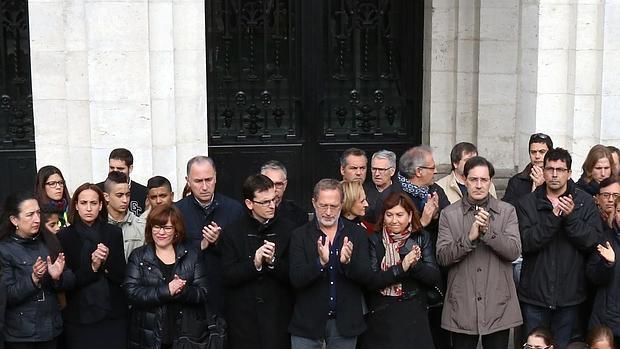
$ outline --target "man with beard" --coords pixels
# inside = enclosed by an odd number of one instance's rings
[[[586,300],[585,261],[600,240],[602,233],[601,219],[591,196],[578,188],[570,178],[572,160],[570,155],[565,149],[555,148],[545,154],[543,172],[545,182],[533,192],[522,198],[517,205],[517,211],[522,242],[523,264],[518,292],[527,333],[539,326],[550,328],[556,341],[557,349],[566,348],[576,321],[580,304]]]
[[[326,349],[355,349],[358,337],[366,328],[363,312],[363,288],[355,281],[357,276],[366,275],[369,268],[368,246],[365,231],[361,227],[340,218],[340,213],[343,201],[343,192],[339,182],[333,179],[322,179],[315,185],[312,201],[316,218],[293,232],[290,245],[290,278],[295,291],[296,301],[289,329],[291,335],[292,349],[321,348],[326,344]]]
[[[293,226],[291,222],[276,214],[276,197],[274,183],[265,175],[258,174],[247,177],[243,185],[244,204],[247,209],[246,214],[230,225],[222,238],[222,279],[227,296],[226,300],[225,315],[228,325],[228,349],[254,348],[259,349],[283,349],[290,348],[290,338],[287,329],[292,310],[292,291],[289,281],[288,245]]]

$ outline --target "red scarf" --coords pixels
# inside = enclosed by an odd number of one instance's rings
[[[382,239],[385,249],[385,255],[381,262],[381,270],[385,271],[389,269],[390,267],[401,264],[401,260],[399,252],[400,249],[405,243],[412,232],[408,230],[402,233],[395,233],[391,232],[386,228],[384,226],[382,234]],[[403,292],[401,283],[397,283],[380,290],[380,293],[385,296],[402,296]]]

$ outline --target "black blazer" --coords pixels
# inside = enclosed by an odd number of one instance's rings
[[[74,272],[76,280],[76,287],[66,292],[67,306],[64,311],[64,320],[70,323],[83,324],[91,324],[107,318],[118,318],[126,316],[127,305],[122,286],[124,280],[126,264],[124,254],[124,248],[122,232],[120,228],[97,219],[91,228],[80,222],[63,229],[57,234],[65,254],[67,266]],[[108,258],[97,272],[93,272],[91,265],[91,253],[96,250],[98,243],[102,243],[109,248]]]
[[[291,334],[302,337],[316,339],[324,338],[325,327],[328,320],[329,277],[327,271],[321,271],[317,248],[317,241],[322,234],[315,219],[307,224],[296,229],[292,234],[290,246],[290,279],[296,293],[296,301],[289,329]],[[342,219],[336,224],[344,224],[344,232],[335,243],[341,249],[345,235],[354,244],[353,253],[350,263],[346,265],[339,265],[336,285],[337,289],[336,322],[340,334],[347,337],[358,336],[366,329],[363,313],[364,304],[363,299],[363,286],[369,275],[368,241],[366,231],[361,227]]]

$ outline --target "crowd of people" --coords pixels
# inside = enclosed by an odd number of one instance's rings
[[[247,348],[342,349],[367,348],[476,349],[507,349],[512,328],[517,346],[529,349],[565,349],[573,342],[583,342],[591,349],[612,349],[620,338],[620,268],[614,256],[620,245],[620,149],[596,144],[587,155],[579,181],[571,181],[572,157],[566,149],[555,148],[548,134],[532,134],[528,146],[531,163],[510,179],[503,198],[498,198],[493,182],[494,166],[469,142],[456,143],[450,154],[452,172],[435,183],[436,165],[430,146],[411,147],[398,160],[394,152],[382,149],[368,158],[363,149],[349,148],[340,156],[341,179],[322,179],[314,185],[310,214],[285,196],[288,183],[286,166],[271,159],[242,183],[242,202],[216,191],[217,173],[213,158],[197,155],[187,162],[186,190],[176,202],[170,181],[161,176],[152,177],[145,186],[131,180],[134,159],[129,149],[114,149],[109,155],[109,173],[103,183],[83,183],[71,194],[61,171],[50,164],[37,171],[34,192],[17,192],[7,196],[0,219],[0,346],[8,349],[101,348]]]

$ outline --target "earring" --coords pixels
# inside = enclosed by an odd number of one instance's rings
[[[19,226],[17,225],[15,225],[15,229],[18,230],[19,230]]]

